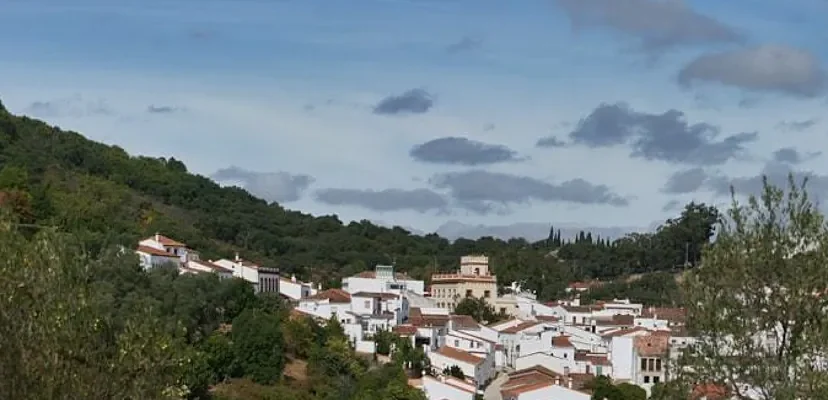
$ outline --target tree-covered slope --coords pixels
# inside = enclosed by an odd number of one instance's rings
[[[130,155],[122,148],[94,142],[77,133],[63,130],[34,119],[10,114],[0,106],[0,201],[15,211],[27,224],[58,226],[77,234],[93,249],[107,243],[131,244],[140,237],[160,232],[185,242],[208,257],[226,257],[238,250],[246,257],[296,273],[305,278],[337,282],[340,277],[370,268],[375,264],[396,262],[399,269],[420,277],[455,268],[461,255],[472,253],[487,253],[502,283],[525,279],[529,286],[552,294],[558,292],[568,281],[593,277],[608,278],[630,273],[671,270],[686,259],[696,260],[702,243],[707,243],[712,223],[717,216],[715,209],[696,204],[689,205],[681,217],[667,223],[659,233],[635,235],[611,242],[585,233],[571,241],[551,231],[549,240],[533,243],[517,239],[506,241],[490,238],[450,241],[433,234],[418,237],[401,228],[385,228],[366,221],[344,224],[335,216],[313,216],[268,203],[239,188],[220,186],[206,177],[190,173],[183,163],[173,158],[154,158]]]

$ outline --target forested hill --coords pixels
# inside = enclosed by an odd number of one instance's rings
[[[335,216],[313,216],[270,204],[238,188],[224,188],[205,177],[189,173],[183,163],[175,159],[132,156],[118,146],[108,146],[28,117],[11,115],[0,105],[0,202],[14,210],[24,224],[55,226],[78,234],[92,250],[109,243],[132,245],[140,237],[159,232],[183,241],[207,257],[226,257],[238,250],[246,257],[309,278],[335,283],[340,277],[370,268],[375,264],[396,262],[398,269],[422,278],[436,271],[455,269],[460,255],[482,252],[490,256],[500,281],[527,280],[530,287],[542,289],[549,298],[571,280],[593,278],[609,278],[632,273],[673,270],[687,260],[694,262],[702,245],[709,240],[718,211],[702,204],[691,204],[674,220],[667,221],[656,234],[634,234],[611,242],[585,233],[572,240],[561,239],[552,228],[548,240],[532,244],[520,239],[506,241],[490,238],[450,241],[435,234],[417,236],[401,228],[384,228],[367,221],[344,224]]]

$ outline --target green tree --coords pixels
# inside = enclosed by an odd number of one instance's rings
[[[647,400],[647,394],[644,389],[633,384],[625,383],[614,385],[608,377],[604,376],[598,376],[588,383],[585,388],[592,391],[591,399],[596,400]]]
[[[453,365],[449,367],[445,367],[443,371],[442,370],[443,375],[450,376],[460,379],[465,379],[465,375],[460,367],[456,365]]]
[[[309,318],[303,318],[287,319],[283,324],[283,331],[286,351],[294,356],[307,359],[314,344],[314,338],[313,321]]]
[[[477,321],[483,323],[493,323],[507,318],[506,315],[495,313],[494,307],[488,304],[485,299],[482,298],[466,297],[457,304],[454,311],[454,314],[459,315],[466,315],[470,316]]]
[[[236,359],[233,346],[229,336],[221,332],[215,331],[199,346],[204,355],[208,367],[212,375],[212,382],[221,382],[234,377],[239,377],[243,374]]]
[[[698,339],[681,359],[678,372],[688,382],[724,384],[730,392],[743,399],[769,399],[786,400],[828,398],[828,372],[818,366],[818,359],[828,350],[828,320],[826,316],[828,279],[828,229],[823,216],[807,195],[807,179],[800,184],[790,175],[788,190],[773,186],[765,177],[762,194],[751,196],[745,206],[736,201],[735,192],[727,223],[722,224],[715,245],[706,248],[701,266],[685,278],[689,329]],[[759,389],[754,393],[745,392],[745,386]]]
[[[0,306],[0,399],[73,399],[108,398],[131,399],[147,398],[164,399],[181,398],[187,394],[181,379],[189,365],[179,343],[161,329],[152,309],[142,307],[118,318],[92,282],[97,278],[93,274],[99,264],[125,264],[124,256],[111,251],[99,257],[91,257],[81,251],[72,237],[45,230],[26,240],[6,219],[0,221]]]
[[[373,339],[376,345],[376,350],[377,354],[386,355],[386,356],[390,354],[393,346],[397,337],[391,331],[385,330],[380,330],[373,335]]]
[[[284,347],[279,318],[273,314],[257,309],[249,309],[244,311],[233,320],[232,333],[233,347],[236,361],[244,374],[255,382],[265,384],[273,383],[280,379],[285,364]]]

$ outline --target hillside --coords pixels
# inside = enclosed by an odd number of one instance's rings
[[[109,242],[131,245],[140,237],[159,232],[178,239],[199,250],[207,257],[225,257],[238,250],[247,258],[294,273],[301,277],[336,284],[340,277],[364,270],[376,264],[395,261],[399,269],[423,279],[436,271],[447,271],[456,267],[459,256],[471,253],[487,253],[502,283],[518,280],[529,280],[529,287],[547,292],[543,297],[551,297],[572,280],[592,278],[611,278],[631,273],[671,270],[686,259],[697,260],[702,244],[706,243],[717,215],[715,209],[699,204],[689,204],[681,217],[667,223],[660,233],[636,235],[613,242],[583,232],[570,242],[551,229],[550,239],[533,244],[517,239],[506,241],[490,238],[450,241],[433,234],[418,237],[401,228],[385,228],[366,221],[343,224],[335,215],[313,216],[268,203],[239,188],[222,187],[204,176],[189,173],[185,165],[174,158],[154,158],[130,155],[124,149],[91,141],[78,133],[62,130],[35,119],[10,114],[0,105],[0,201],[15,210],[23,223],[56,226],[83,237],[88,248],[94,250]],[[548,257],[549,252],[557,249],[558,257]]]

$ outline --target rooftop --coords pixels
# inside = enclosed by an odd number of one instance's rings
[[[534,321],[525,321],[517,325],[504,329],[499,332],[509,334],[514,334],[541,324],[540,322]]]
[[[308,297],[308,299],[315,300],[327,300],[331,303],[350,303],[351,299],[351,295],[347,292],[343,290],[339,289],[329,289],[317,293],[317,294]]]
[[[167,257],[174,258],[178,258],[178,256],[163,250],[148,246],[140,245],[137,247],[137,251],[148,254],[152,256]]]
[[[484,359],[468,352],[447,346],[444,346],[436,351],[436,353],[455,360],[474,365],[478,365],[484,361]]]
[[[384,300],[393,299],[399,298],[399,296],[395,294],[391,293],[369,292],[358,292],[350,295],[353,297],[375,298],[379,298]]]
[[[568,336],[562,336],[564,335],[560,336],[557,336],[552,338],[552,345],[556,347],[569,348],[570,348],[574,347],[570,340]]]
[[[638,336],[634,338],[634,346],[639,355],[639,356],[648,357],[662,356],[667,354],[668,351],[669,335],[657,335],[651,334],[644,336]]]
[[[376,279],[376,271],[364,271],[352,276],[353,278]],[[395,280],[412,280],[414,279],[404,273],[394,273]]]
[[[154,236],[149,237],[143,240],[153,240],[165,246],[172,247],[186,247],[185,244],[165,236],[159,234],[155,234]]]

